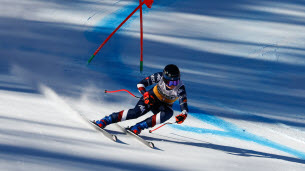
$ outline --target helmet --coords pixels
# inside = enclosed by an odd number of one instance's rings
[[[180,73],[179,69],[176,65],[172,64],[170,64],[166,66],[163,71],[163,81],[169,86],[173,85],[176,86],[179,84],[180,77]]]

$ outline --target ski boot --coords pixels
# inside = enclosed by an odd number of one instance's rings
[[[103,129],[108,125],[112,123],[112,118],[109,116],[104,117],[103,119],[95,121],[93,121],[96,125]]]
[[[143,122],[138,123],[135,125],[131,127],[130,128],[131,131],[137,135],[141,133],[141,130],[143,130],[147,128],[148,128],[148,126],[146,122],[145,121],[141,121]]]

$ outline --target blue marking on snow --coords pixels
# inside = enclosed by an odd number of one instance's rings
[[[139,3],[138,1],[135,1],[123,7],[111,14],[105,17],[97,24],[93,30],[94,31],[105,33],[110,33],[125,20],[126,17],[131,13],[138,7]],[[158,9],[162,8],[163,6],[167,6],[177,1],[178,0],[168,0],[166,1],[158,1],[154,2],[151,9],[150,9],[144,4],[142,7],[143,11],[143,15],[149,13],[151,10]],[[131,22],[132,22],[140,16],[139,10],[118,30],[118,32],[128,27]],[[143,17],[143,22],[148,22],[150,21],[146,21]],[[138,19],[137,22],[139,22]]]
[[[132,3],[120,9],[109,15],[108,15],[101,20],[94,29],[93,31],[101,32],[106,33],[110,33],[124,21],[124,19],[140,4],[136,3]],[[118,32],[123,29],[127,27],[135,18],[139,16],[139,12],[136,12],[118,31]]]
[[[234,138],[246,141],[249,141],[257,143],[261,145],[269,147],[295,156],[301,159],[305,159],[305,153],[291,148],[280,144],[269,140],[263,137],[261,137],[245,131],[237,126],[233,124],[223,120],[215,116],[199,113],[190,113],[192,116],[202,121],[219,128],[223,129],[224,131],[206,129],[202,128],[188,126],[182,125],[171,125],[173,128],[185,131],[192,132],[200,134],[211,134],[221,136]]]

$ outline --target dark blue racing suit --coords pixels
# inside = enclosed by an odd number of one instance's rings
[[[153,127],[157,124],[162,123],[170,119],[173,115],[173,111],[172,106],[175,101],[179,99],[180,107],[183,114],[188,114],[187,98],[186,91],[184,85],[181,80],[176,87],[172,89],[168,89],[165,84],[163,80],[163,72],[158,72],[140,81],[137,85],[138,89],[142,95],[146,92],[146,87],[156,84],[155,86],[148,91],[155,99],[155,103],[152,105],[145,104],[142,96],[136,105],[133,109],[125,110],[111,114],[110,116],[113,124],[114,123],[137,118],[151,111],[154,115],[144,120],[147,123],[148,127]]]

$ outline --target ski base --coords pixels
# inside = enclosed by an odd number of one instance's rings
[[[88,121],[95,127],[95,129],[99,131],[105,136],[115,142],[117,141],[117,136],[109,133],[109,132],[102,128],[101,128],[92,121]]]
[[[148,147],[152,148],[153,149],[155,147],[153,143],[149,141],[144,140],[143,138],[138,135],[137,135],[127,128],[125,128],[116,123],[114,124],[118,127],[126,134],[132,135],[134,137],[140,142]]]
[[[84,115],[80,114],[82,118],[91,124],[96,130],[100,132],[106,137],[111,140],[115,142],[117,141],[117,136],[112,134],[111,134],[107,131],[102,128],[101,128],[92,121],[88,120]]]
[[[134,134],[131,130],[127,129],[126,128],[127,133],[133,136],[137,139],[142,143],[147,146],[153,149],[155,147],[153,143],[149,141],[147,141],[142,138],[138,135]]]

